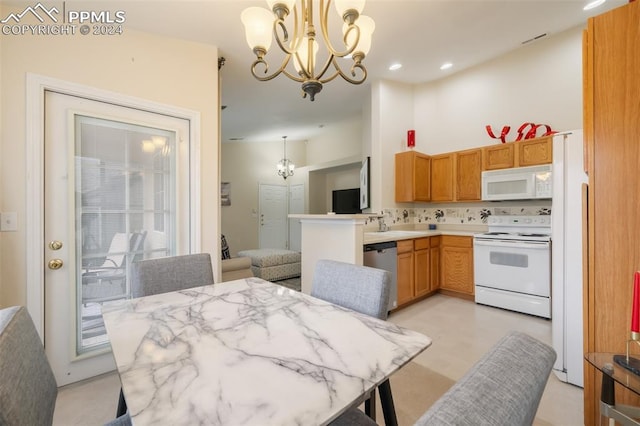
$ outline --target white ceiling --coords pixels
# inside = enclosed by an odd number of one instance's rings
[[[325,85],[314,102],[302,98],[299,84],[281,75],[270,82],[258,82],[250,75],[250,65],[255,58],[245,41],[240,15],[245,8],[251,6],[267,6],[264,0],[158,1],[154,0],[125,1],[114,0],[102,3],[106,10],[126,10],[126,27],[216,45],[227,62],[221,70],[222,86],[222,134],[223,142],[235,138],[251,141],[275,141],[286,135],[292,140],[305,140],[321,130],[319,126],[361,113],[363,97],[367,96],[372,81],[387,79],[410,83],[420,83],[439,79],[521,47],[523,42],[543,34],[550,36],[579,25],[584,27],[589,17],[627,2],[623,0],[608,0],[605,5],[589,12],[581,10],[588,0],[368,0],[363,13],[372,17],[376,23],[371,50],[364,63],[368,71],[367,81],[359,86],[352,85],[339,78]],[[455,65],[449,71],[441,71],[439,66],[448,60]],[[403,63],[401,70],[393,72],[387,69],[395,61]],[[281,57],[268,62],[273,70],[277,67]],[[278,51],[274,42],[267,59]],[[334,30],[338,31],[338,22],[334,20]]]

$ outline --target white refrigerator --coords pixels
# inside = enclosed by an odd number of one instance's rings
[[[581,129],[555,135],[553,139],[553,188],[552,211],[552,342],[558,357],[552,370],[560,380],[583,387],[583,313],[582,227],[583,185],[585,190],[588,181],[583,165],[583,133]]]

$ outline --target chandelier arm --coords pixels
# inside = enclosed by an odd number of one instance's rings
[[[365,67],[360,63],[355,63],[351,68],[351,73],[352,77],[349,77],[341,68],[337,62],[335,57],[332,62],[336,71],[332,76],[326,79],[319,80],[322,84],[330,81],[334,79],[339,75],[346,81],[352,84],[362,84],[366,79],[367,75],[367,71]],[[355,78],[356,76],[356,68],[359,69],[363,76],[359,79]]]
[[[251,70],[252,75],[259,81],[268,81],[273,79],[282,73],[289,76],[285,69],[289,61],[290,57],[288,54],[283,60],[280,68],[273,73],[269,75],[264,76],[260,75],[257,71],[257,67],[260,65],[264,66],[264,70],[263,74],[267,74],[269,70],[269,66],[267,62],[263,59],[259,58],[252,63]]]
[[[299,26],[297,6],[293,6],[294,20],[294,31],[293,36],[290,42],[290,46],[288,47],[284,44],[289,41],[288,36],[288,32],[283,18],[279,18],[274,21],[273,28],[273,34],[277,44],[282,51],[289,55],[293,54],[299,47],[302,40],[302,32],[300,31],[301,25]],[[282,30],[285,39],[281,39],[279,32],[276,30],[279,26]],[[303,1],[303,9],[305,7]]]
[[[333,47],[332,43],[331,43],[328,31],[328,13],[331,4],[331,0],[328,0],[326,8],[324,6],[324,0],[320,0],[321,16],[320,23],[322,34],[327,50],[331,55],[339,57],[344,57],[352,53],[358,44],[360,37],[360,27],[354,24],[349,24],[348,29],[342,37],[346,47],[346,51],[339,51]],[[355,30],[357,31],[356,38],[352,46],[347,46],[347,37],[350,32]]]
[[[281,73],[282,73],[289,78],[297,82],[302,83],[307,80],[307,78],[303,78],[294,74],[293,74],[286,69],[282,68]]]

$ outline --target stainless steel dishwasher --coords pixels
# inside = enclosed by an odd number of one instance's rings
[[[389,311],[397,307],[397,245],[395,241],[388,241],[390,242],[385,242],[369,244],[364,245],[364,257],[363,261],[364,265],[388,271],[391,273],[391,284],[389,300]]]

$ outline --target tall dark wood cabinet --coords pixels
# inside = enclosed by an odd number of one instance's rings
[[[585,165],[590,178],[586,206],[587,220],[585,240],[584,331],[585,352],[607,352],[624,353],[626,341],[629,337],[634,272],[640,269],[640,1],[636,1],[590,19],[584,37],[584,131],[586,147]],[[599,406],[601,374],[585,362],[585,425],[598,425],[600,420]],[[617,385],[616,392],[616,403],[640,405],[640,399]],[[633,351],[640,349],[636,344]]]

